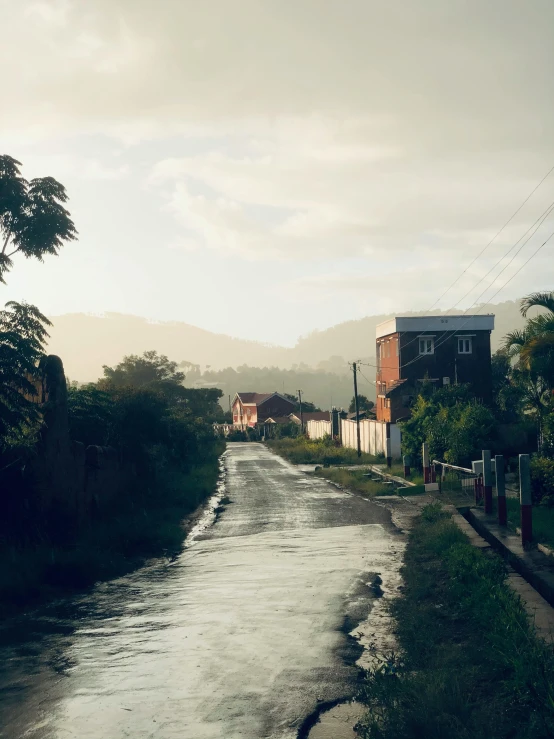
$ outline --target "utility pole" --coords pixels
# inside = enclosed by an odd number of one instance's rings
[[[360,430],[359,407],[358,402],[357,379],[357,363],[353,361],[352,366],[353,371],[354,393],[355,405],[356,421],[357,443],[357,456],[361,458],[361,449]]]
[[[304,431],[303,413],[302,408],[302,390],[299,389],[297,392],[298,392],[299,403],[299,407],[301,423],[301,428],[302,434]]]

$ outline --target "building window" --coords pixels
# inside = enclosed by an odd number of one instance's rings
[[[420,338],[419,343],[419,355],[430,354],[434,354],[434,339],[430,338]]]
[[[400,342],[399,338],[395,340],[396,350],[396,356],[399,356],[399,351],[400,345],[399,347]]]
[[[458,354],[472,354],[472,341],[471,337],[458,337]]]

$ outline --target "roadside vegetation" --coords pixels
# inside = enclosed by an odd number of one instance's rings
[[[398,642],[398,654],[384,656],[382,668],[366,674],[358,699],[368,707],[368,714],[358,727],[359,735],[365,739],[508,739],[539,739],[554,735],[554,650],[536,636],[519,599],[507,586],[505,564],[497,555],[484,553],[473,547],[437,503],[425,508],[410,534],[402,573],[405,583],[402,596],[391,603]]]
[[[73,510],[59,500],[53,509],[46,512],[34,504],[36,497],[26,486],[22,470],[35,453],[36,435],[40,430],[39,406],[33,404],[27,434],[24,417],[11,435],[4,435],[1,459],[4,463],[2,482],[11,492],[11,514],[0,527],[0,614],[71,589],[78,589],[129,571],[153,556],[171,557],[178,553],[186,536],[183,519],[215,491],[219,470],[219,457],[226,443],[215,438],[211,423],[221,411],[218,402],[221,390],[191,390],[183,386],[184,376],[173,362],[155,352],[147,352],[142,356],[125,357],[115,368],[105,367],[103,379],[84,386],[71,385],[68,394],[69,433],[72,440],[90,446],[110,447],[117,456],[123,478],[112,496],[98,502],[84,521],[76,521]],[[19,511],[13,491],[20,489],[21,497],[31,501],[31,508]]]
[[[533,506],[532,513],[532,533],[534,542],[544,544],[554,549],[554,507],[540,506]],[[515,532],[520,526],[521,520],[521,509],[519,499],[515,498],[506,498],[508,526]],[[496,508],[496,498],[494,502]]]
[[[289,461],[296,464],[319,464],[324,466],[335,465],[384,464],[384,457],[377,457],[364,453],[358,458],[356,450],[339,446],[329,437],[317,440],[311,440],[304,436],[299,436],[295,438],[285,438],[267,441],[266,443],[269,448]]]
[[[321,467],[315,470],[314,474],[349,489],[357,492],[367,497],[373,497],[379,495],[390,495],[397,494],[397,485],[388,483],[383,479],[377,479],[378,475],[374,475],[368,476],[370,470],[364,469],[351,469],[332,467],[325,468]],[[402,488],[402,495],[416,495],[424,492],[424,485],[416,485],[418,486]]]

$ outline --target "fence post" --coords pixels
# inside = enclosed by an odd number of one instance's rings
[[[386,422],[386,451],[387,467],[390,468],[392,467],[392,444],[390,434],[390,422]]]
[[[478,474],[476,478],[475,476],[474,483],[474,493],[475,505],[478,505],[481,499],[481,479],[482,479],[480,474]]]
[[[422,446],[423,460],[424,483],[427,484],[431,482],[428,444],[424,442]]]
[[[492,513],[492,481],[491,458],[491,454],[489,450],[482,450],[483,474],[484,511],[487,515]]]
[[[524,546],[532,541],[532,504],[531,489],[530,466],[530,458],[528,454],[519,454],[520,497],[521,525],[521,537],[522,545]]]
[[[504,458],[502,455],[495,455],[495,466],[496,486],[498,510],[498,524],[502,526],[507,526],[507,509],[505,483]]]
[[[411,475],[411,459],[409,455],[405,455],[403,458],[404,471],[404,475],[406,479],[410,477]]]

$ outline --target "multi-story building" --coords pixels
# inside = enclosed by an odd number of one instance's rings
[[[494,327],[494,315],[444,316],[396,317],[378,325],[376,331],[376,352],[377,360],[376,393],[377,397],[376,416],[378,421],[395,422],[410,415],[410,408],[424,381],[431,382],[437,387],[465,383],[470,384],[476,396],[486,403],[491,401],[492,392],[490,335]]]

